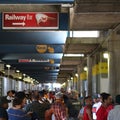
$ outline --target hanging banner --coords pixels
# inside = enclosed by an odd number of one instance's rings
[[[55,12],[4,12],[2,17],[2,21],[3,29],[58,29],[59,27],[59,14]]]
[[[98,66],[99,64],[99,74],[108,74],[108,63],[106,62],[99,62]]]
[[[80,80],[87,80],[87,73],[86,72],[82,72],[80,75]]]
[[[51,61],[48,59],[38,59],[40,60],[34,59],[19,59],[18,62],[21,63],[41,63],[39,62],[43,63],[47,63]]]

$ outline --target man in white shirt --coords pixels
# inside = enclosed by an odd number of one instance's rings
[[[8,109],[12,107],[13,107],[13,98],[14,100],[12,90],[11,90],[7,92],[7,100],[10,100],[12,102],[8,103]]]
[[[100,99],[100,95],[96,94],[93,99],[94,105],[93,103],[92,110],[93,116],[93,120],[97,120],[97,118],[96,114],[102,103]]]
[[[107,120],[120,120],[120,95],[117,95],[115,99],[116,104],[114,108],[115,109],[113,109],[109,112]]]

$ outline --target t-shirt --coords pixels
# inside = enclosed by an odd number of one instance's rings
[[[4,119],[8,120],[8,115],[6,109],[5,109],[1,107],[0,108],[0,118],[6,118]]]
[[[8,109],[13,107],[13,99],[15,98],[8,96],[7,95],[7,99],[11,101],[12,102],[8,103]]]
[[[9,120],[31,120],[31,118],[27,116],[26,112],[25,112],[21,109],[16,109],[10,108],[8,111]]]
[[[100,107],[102,103],[100,102],[96,103],[95,103],[92,108],[93,118],[93,120],[96,120],[97,118],[96,113]]]
[[[50,108],[50,104],[48,103],[42,103],[42,104],[37,101],[33,101],[33,102],[29,104],[25,107],[25,111],[28,112],[32,111],[35,115],[36,114],[37,115],[32,117],[39,118],[40,120],[44,120],[45,118],[45,111]]]
[[[88,115],[87,110],[88,108],[91,112],[91,117],[92,115],[92,106],[86,106],[84,107],[83,120],[90,120]]]
[[[105,108],[105,107],[101,105],[101,106],[98,110],[96,114],[97,116],[97,120],[107,120],[108,113],[106,109],[108,108]]]

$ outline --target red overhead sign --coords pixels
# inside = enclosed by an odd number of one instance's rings
[[[5,12],[4,14],[3,12],[3,17],[2,21],[3,25],[3,29],[58,29],[59,27],[59,18],[58,13],[50,12],[52,13],[44,12],[28,12],[30,13],[24,12]]]
[[[19,59],[18,62],[21,63],[32,63],[45,62],[50,62],[50,60],[48,59],[44,60],[40,59],[39,60],[33,59]]]

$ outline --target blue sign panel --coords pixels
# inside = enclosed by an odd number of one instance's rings
[[[0,0],[0,5],[1,3],[4,4],[2,3],[6,4],[4,3],[9,4],[15,4],[19,3],[17,4],[22,3],[31,3],[35,4],[33,3],[44,4],[59,4],[66,3],[70,3],[70,4],[74,2],[74,0]]]

